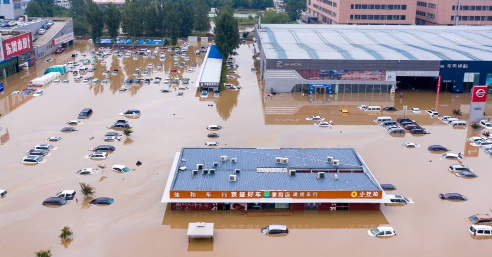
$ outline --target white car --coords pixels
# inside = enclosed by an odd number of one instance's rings
[[[63,138],[59,136],[51,136],[53,137],[49,137],[46,141],[55,142],[59,141]]]
[[[101,160],[106,159],[110,156],[105,152],[94,152],[90,154],[89,153],[88,158],[96,160]]]
[[[403,143],[402,146],[406,148],[416,148],[420,147],[420,145],[415,143],[407,142],[408,143]]]
[[[5,197],[7,195],[7,191],[3,189],[0,189],[0,197]]]
[[[84,122],[82,122],[78,120],[71,120],[65,124],[68,125],[79,125],[83,123]]]
[[[492,129],[492,123],[486,120],[481,120],[480,123],[481,126],[486,129]]]
[[[33,147],[35,148],[32,149],[38,150],[42,150],[49,151],[54,149],[55,147],[53,145],[49,144],[39,144]]]
[[[83,168],[85,169],[81,169],[77,171],[77,174],[82,175],[92,175],[98,173],[98,170],[97,169],[89,168]]]
[[[362,110],[366,110],[368,107],[368,105],[359,105],[357,108],[357,109]]]
[[[35,97],[42,96],[44,92],[43,90],[39,89],[35,91],[33,95]]]
[[[473,236],[486,236],[490,237],[492,234],[492,226],[484,225],[471,225],[469,229],[469,233]]]
[[[333,123],[332,121],[326,122],[328,121],[321,121],[323,122],[318,122],[313,125],[315,125],[321,127],[332,127]]]
[[[395,204],[405,204],[414,203],[412,199],[407,198],[401,195],[387,195],[387,196],[390,201],[390,203]]]
[[[62,191],[57,193],[55,196],[61,198],[68,200],[72,200],[76,194],[76,191],[74,190],[62,190]]]
[[[118,92],[123,93],[127,91],[127,88],[125,87],[121,87],[118,91]]]
[[[205,145],[208,146],[217,146],[220,144],[218,142],[214,141],[209,141],[211,142],[206,142]]]
[[[120,141],[121,139],[121,137],[115,136],[105,136],[105,138],[103,140],[107,142]]]
[[[236,79],[236,77],[232,75],[227,75],[225,76],[229,79]]]
[[[471,143],[475,143],[477,141],[487,140],[485,139],[487,138],[479,137],[473,136],[475,137],[471,137],[466,140]]]
[[[415,107],[411,107],[410,110],[414,113],[421,113],[420,109]]]
[[[320,116],[312,116],[307,118],[306,119],[306,120],[311,121],[324,121],[324,118]]]
[[[460,119],[456,118],[449,118],[444,121],[445,123],[450,124],[454,121],[458,121]]]
[[[53,84],[59,84],[60,82],[60,80],[59,79],[55,79],[54,81],[53,79]]]
[[[440,115],[439,114],[437,111],[433,110],[429,110],[425,112],[431,116],[432,117]]]
[[[187,70],[188,73],[192,73],[196,71],[192,68],[191,68]]]
[[[99,80],[97,79],[93,79],[91,82],[91,84],[98,84],[99,82]]]
[[[126,172],[130,171],[130,168],[127,167],[123,165],[113,165],[111,169],[111,170],[122,173],[126,173]]]
[[[453,117],[449,116],[441,116],[437,118],[441,120],[444,122],[448,119]]]
[[[152,68],[154,66],[153,63],[149,63],[147,66],[148,68]]]
[[[38,32],[39,35],[42,35],[46,33],[46,30],[44,29],[40,29]]]
[[[70,83],[68,82],[70,81],[66,79],[61,82],[67,84]]]
[[[38,164],[42,162],[43,160],[43,158],[39,156],[31,155],[29,155],[22,158],[21,163],[26,164]]]
[[[121,116],[129,116],[131,117],[135,116],[139,116],[141,115],[141,111],[139,110],[134,109],[131,109],[127,110],[119,114]]]
[[[388,237],[395,236],[396,234],[395,230],[391,227],[382,226],[380,227],[373,228],[367,231],[367,233],[369,236],[376,237]]]
[[[458,160],[462,159],[463,157],[463,153],[461,152],[457,154],[453,153],[446,153],[441,156],[445,158],[445,159]]]

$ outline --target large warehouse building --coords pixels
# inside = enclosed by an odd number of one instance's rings
[[[262,78],[266,92],[295,92],[318,93],[359,92],[389,92],[397,86],[402,89],[427,89],[439,92],[448,91],[456,93],[469,92],[474,85],[492,85],[492,27],[443,27],[350,25],[259,24],[256,28],[256,38]]]
[[[306,149],[294,148],[183,148],[181,152],[176,154],[162,199],[162,203],[171,203],[171,210],[260,210],[276,209],[299,210],[309,209],[326,210],[378,210],[381,204],[389,201],[380,186],[360,156],[352,148],[310,148]]]

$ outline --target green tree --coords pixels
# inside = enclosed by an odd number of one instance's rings
[[[71,5],[70,11],[71,17],[75,19],[80,17],[84,17],[85,19],[85,15],[87,8],[87,2],[84,0],[69,0]]]
[[[70,239],[73,234],[73,231],[71,230],[69,226],[64,226],[61,230],[60,236],[59,236],[61,240],[66,241],[66,240]]]
[[[178,9],[179,14],[181,17],[180,36],[183,37],[188,37],[191,33],[193,29],[194,25],[194,10],[192,2],[189,0],[179,0],[178,3],[179,8]]]
[[[129,137],[133,132],[133,130],[128,128],[127,128],[123,130],[123,134],[127,137]]]
[[[266,11],[262,19],[262,23],[269,24],[285,24],[290,22],[290,18],[288,14],[286,12],[282,12],[278,13],[273,11]]]
[[[295,21],[299,19],[301,14],[306,8],[306,1],[304,0],[286,0],[285,6],[285,10],[288,14],[291,20],[291,21]]]
[[[121,19],[121,14],[119,9],[115,4],[111,3],[107,5],[107,8],[105,18],[105,23],[110,37],[113,41],[113,43],[116,39],[119,33],[118,32],[120,27]]]
[[[122,18],[122,24],[123,30],[128,36],[131,39],[135,42],[138,36],[140,36],[143,29],[143,24],[140,18],[141,18],[136,0],[126,0],[123,7]]]
[[[166,19],[165,23],[167,24],[166,31],[166,36],[170,38],[171,44],[171,45],[175,45],[179,36],[180,36],[181,32],[181,25],[182,21],[181,16],[179,12],[179,5],[178,3],[173,1],[174,0],[167,0],[165,1],[163,9],[165,9],[166,10],[165,15]]]
[[[46,17],[47,15],[47,14],[46,10],[43,9],[39,3],[35,1],[30,1],[25,10],[25,14],[29,16],[30,17]]]
[[[104,27],[104,21],[102,12],[98,5],[91,0],[87,0],[87,6],[86,17],[89,25],[91,37],[93,41],[94,45],[101,38],[103,29]]]
[[[92,186],[88,184],[84,183],[79,183],[79,184],[81,188],[81,193],[86,197],[90,197],[94,195],[95,193],[95,188]]]
[[[35,252],[36,256],[37,257],[52,257],[52,255],[51,250],[47,249],[49,250],[41,250],[37,252]]]
[[[206,31],[210,30],[210,23],[208,15],[210,9],[207,4],[205,0],[195,0],[194,5],[194,16],[195,14],[194,23],[194,29],[197,31]]]
[[[233,15],[232,8],[229,6],[223,6],[220,10],[215,20],[215,29],[214,27],[215,41],[216,45],[219,51],[223,56],[224,64],[226,60],[240,44],[238,25],[237,21]]]

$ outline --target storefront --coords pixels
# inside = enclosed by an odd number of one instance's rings
[[[16,57],[12,57],[8,59],[0,62],[0,79],[3,79],[10,75],[15,73],[19,71],[18,64],[18,58]]]

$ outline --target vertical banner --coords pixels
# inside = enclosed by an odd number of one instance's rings
[[[441,84],[441,80],[442,78],[440,74],[438,77],[437,90],[437,94],[441,93],[440,92]]]

